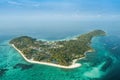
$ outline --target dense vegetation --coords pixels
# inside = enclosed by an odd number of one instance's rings
[[[26,57],[26,58],[34,60],[39,61],[49,62],[62,65],[66,65],[66,66],[71,64],[73,59],[77,59],[85,56],[84,53],[89,50],[92,50],[91,46],[90,48],[91,39],[96,36],[101,36],[105,35],[105,32],[101,30],[94,30],[94,31],[84,34],[80,36],[76,37],[76,39],[67,40],[61,41],[40,41],[42,40],[37,41],[36,39],[26,36],[19,37],[14,39],[10,41],[10,44],[14,44],[19,50],[21,50]]]

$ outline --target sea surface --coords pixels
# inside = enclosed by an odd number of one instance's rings
[[[13,30],[8,30],[6,27],[6,31],[4,30],[2,31],[1,29],[0,40],[0,80],[120,80],[120,75],[119,77],[120,71],[120,25],[119,21],[95,21],[89,22],[85,21],[83,22],[77,22],[74,24],[73,24],[69,22],[69,25],[64,26],[62,27],[63,24],[60,26],[56,28],[54,27],[45,27],[43,30],[43,27],[34,27],[37,29],[30,28],[24,28],[24,30],[17,28]],[[99,29],[104,30],[107,34],[106,36],[96,37],[92,39],[92,41],[91,45],[95,50],[95,52],[87,53],[87,57],[77,62],[82,64],[82,66],[81,67],[73,69],[64,69],[53,67],[47,66],[45,65],[33,64],[26,62],[18,52],[13,48],[9,45],[9,41],[14,38],[22,35],[26,35],[39,39],[51,40],[55,40],[68,39],[73,37],[77,35],[81,35],[82,34],[96,29]],[[70,24],[73,25],[74,26],[69,26]]]

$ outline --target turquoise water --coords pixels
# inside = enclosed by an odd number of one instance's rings
[[[5,73],[0,76],[0,80],[98,80],[105,76],[108,73],[111,66],[107,65],[109,67],[104,71],[103,72],[102,68],[105,64],[107,61],[107,59],[108,57],[113,60],[114,63],[114,58],[108,55],[110,54],[109,50],[105,48],[105,42],[103,45],[103,37],[97,37],[93,39],[92,42],[91,46],[95,49],[95,52],[89,53],[87,54],[86,58],[79,61],[79,63],[82,63],[82,66],[78,68],[74,69],[63,69],[47,66],[43,65],[33,64],[33,66],[29,68],[26,68],[22,70],[22,66],[18,66],[20,67],[14,69],[14,66],[19,63],[23,64],[27,66],[32,64],[26,62],[16,50],[14,49],[8,44],[9,40],[3,40],[0,44],[0,68],[3,69],[8,69],[8,70],[4,72]]]

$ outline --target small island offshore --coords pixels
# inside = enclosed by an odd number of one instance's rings
[[[81,65],[82,64],[78,63],[75,62],[83,58],[84,58],[87,52],[92,52],[94,49],[90,46],[92,38],[98,36],[103,36],[107,34],[104,31],[100,30],[94,30],[94,31],[84,34],[81,35],[69,40],[55,41],[46,41],[38,40],[34,38],[26,36],[24,36],[18,37],[14,39],[9,42],[22,56],[27,62],[41,64],[57,67],[62,68],[75,68],[81,66]]]

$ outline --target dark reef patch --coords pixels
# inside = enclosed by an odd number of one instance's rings
[[[17,64],[14,66],[13,65],[13,69],[21,68],[21,70],[24,70],[29,69],[33,67],[33,64],[28,65],[28,64],[19,63]]]
[[[112,65],[113,61],[110,57],[107,57],[106,60],[105,64],[102,66],[101,70],[104,71],[105,71]]]
[[[113,65],[115,66],[112,68],[111,69],[104,77],[103,75],[103,78],[99,80],[120,80],[120,67],[119,63],[117,63]]]
[[[7,71],[9,70],[7,69],[0,69],[0,77],[4,75],[6,72]]]

